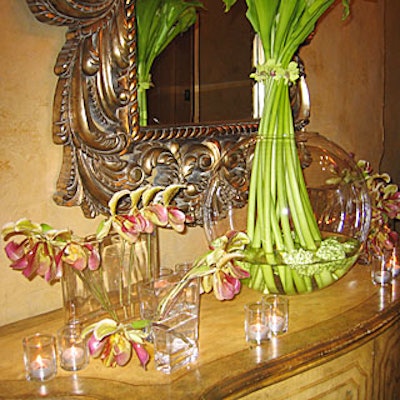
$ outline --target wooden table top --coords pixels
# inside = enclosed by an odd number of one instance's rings
[[[153,360],[149,364],[147,370],[143,370],[135,358],[125,367],[107,368],[98,360],[92,359],[88,367],[76,374],[59,369],[56,378],[43,384],[26,381],[23,363],[22,338],[37,332],[54,334],[63,325],[63,312],[60,310],[0,327],[0,399],[29,399],[33,398],[92,399],[211,399],[236,398],[267,385],[277,382],[334,358],[368,341],[396,322],[400,317],[400,279],[390,287],[382,290],[371,283],[369,267],[355,265],[344,278],[329,287],[314,293],[289,297],[290,307],[289,332],[260,346],[250,346],[244,339],[244,304],[260,300],[261,294],[244,287],[235,300],[219,302],[212,294],[201,296],[199,359],[187,369],[180,370],[169,376],[155,370]]]

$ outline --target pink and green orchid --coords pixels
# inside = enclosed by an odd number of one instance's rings
[[[393,184],[390,176],[386,173],[375,173],[372,168],[369,162],[364,160],[359,160],[357,164],[363,173],[370,197],[371,201],[371,225],[366,244],[366,253],[369,254],[371,252],[379,254],[386,250],[392,250],[398,241],[398,233],[390,227],[394,219],[400,219],[400,193],[397,185]]]
[[[388,173],[375,173],[369,161],[364,160],[358,160],[357,165],[361,171],[367,187],[371,205],[371,219],[369,232],[364,246],[364,250],[360,258],[360,262],[369,262],[370,254],[381,254],[386,250],[392,250],[398,242],[398,233],[393,229],[393,221],[400,218],[400,192],[398,186],[392,182],[392,180]],[[327,181],[328,184],[338,184],[342,181],[345,183],[351,182],[354,178],[353,173],[345,168],[340,174],[333,165],[331,171],[335,176]]]
[[[171,185],[165,188],[160,186],[141,187],[133,191],[123,190],[114,194],[109,203],[110,217],[100,223],[97,233],[97,238],[102,239],[113,229],[125,240],[131,243],[135,243],[142,233],[152,233],[156,227],[170,227],[178,232],[183,232],[185,228],[186,217],[184,213],[174,206],[170,205],[171,200],[183,186],[181,185]],[[129,199],[130,204],[129,209],[122,214],[118,213],[120,204]]]
[[[91,335],[88,341],[89,351],[92,357],[96,358],[100,358],[104,365],[108,367],[125,366],[131,359],[133,349],[140,362],[141,366],[145,368],[149,360],[149,355],[144,346],[144,342],[146,335],[143,329],[148,326],[150,322],[143,320],[137,321],[127,324],[122,324],[112,319],[104,319],[85,328],[81,335],[86,336]]]
[[[16,237],[22,237],[22,240],[18,241],[12,240],[6,245],[5,250],[7,256],[10,260],[12,269],[21,271],[23,275],[29,279],[33,279],[37,274],[51,283],[60,279],[62,275],[62,269],[64,263],[77,270],[81,271],[88,267],[91,270],[96,270],[100,264],[100,257],[97,248],[93,246],[85,240],[76,236],[69,230],[62,230],[58,231],[46,224],[40,224],[34,223],[27,219],[22,219],[14,223],[5,224],[2,230],[2,237],[6,241]]]
[[[203,292],[208,293],[213,290],[215,295],[218,300],[231,300],[240,292],[241,284],[240,280],[249,277],[249,273],[240,267],[236,262],[245,258],[244,251],[248,243],[249,245],[249,238],[244,232],[236,231],[229,231],[224,235],[216,239],[211,243],[210,250],[204,255],[195,260],[193,266],[183,277],[180,281],[164,298],[159,305],[158,314],[161,319],[165,316],[175,298],[180,292],[192,279],[201,278]]]
[[[211,244],[211,249],[207,254],[196,261],[194,267],[207,265],[209,268],[209,273],[203,277],[202,284],[203,290],[207,293],[213,290],[215,295],[218,300],[231,300],[239,293],[241,285],[240,280],[249,277],[249,273],[234,262],[244,258],[244,252],[246,245],[250,242],[248,237],[244,232],[229,231],[224,235],[214,240]]]

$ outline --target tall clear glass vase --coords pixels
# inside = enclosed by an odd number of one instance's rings
[[[79,322],[86,325],[102,318],[109,317],[120,321],[124,321],[137,318],[139,314],[139,303],[137,297],[137,283],[145,280],[149,280],[159,275],[158,242],[157,229],[151,234],[142,234],[136,242],[131,244],[114,233],[109,235],[101,241],[89,240],[91,245],[98,247],[100,258],[100,267],[95,271],[87,269],[81,271],[77,270],[65,264],[61,281],[66,322]]]

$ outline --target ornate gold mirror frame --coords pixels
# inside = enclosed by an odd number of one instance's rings
[[[202,224],[201,195],[208,184],[213,168],[227,147],[237,142],[241,136],[257,133],[258,121],[227,123],[198,124],[175,126],[139,127],[136,70],[136,45],[135,0],[26,0],[31,11],[39,21],[48,24],[68,27],[65,43],[58,56],[54,70],[58,78],[54,99],[53,118],[53,139],[56,144],[63,146],[63,161],[54,198],[56,204],[64,206],[80,206],[85,216],[89,218],[108,213],[108,201],[115,192],[125,188],[132,190],[146,183],[161,185],[180,183],[186,186],[176,201],[178,206],[193,218],[195,224]],[[302,108],[301,91],[296,90],[293,107],[296,117],[298,130],[308,123],[308,109]]]

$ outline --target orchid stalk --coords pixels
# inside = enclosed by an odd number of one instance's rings
[[[4,241],[8,242],[5,248],[5,252],[11,263],[10,267],[15,270],[19,270],[27,279],[32,279],[36,276],[40,276],[50,283],[58,281],[62,276],[64,267],[68,267],[81,272],[85,270],[94,271],[98,269],[100,264],[100,258],[96,247],[86,240],[75,235],[69,229],[57,230],[45,223],[39,224],[24,218],[14,222],[6,224],[2,227],[1,234]],[[21,239],[19,241],[15,240],[17,238]]]
[[[176,195],[184,186],[177,184],[173,184],[166,187],[160,186],[144,186],[132,191],[126,190],[122,190],[114,194],[108,203],[110,212],[110,216],[101,222],[98,227],[96,236],[98,240],[104,239],[112,229],[119,234],[122,239],[132,244],[136,242],[142,233],[152,233],[156,227],[170,227],[180,233],[184,231],[185,227],[186,217],[184,213],[175,206],[170,203]],[[121,214],[119,208],[126,199],[130,203],[127,211]]]
[[[215,297],[219,300],[231,300],[239,293],[241,286],[241,280],[249,277],[249,273],[240,267],[239,261],[243,260],[245,256],[244,250],[249,243],[249,238],[245,233],[236,231],[229,231],[224,235],[216,239],[211,243],[209,251],[195,260],[192,267],[161,301],[158,307],[157,314],[157,320],[163,320],[173,306],[178,296],[185,287],[192,280],[197,278],[201,279],[201,285],[204,293],[209,293],[213,290]]]
[[[263,254],[268,265],[252,269],[248,285],[258,290],[276,291],[272,265],[280,264],[276,259],[295,259],[305,264],[321,246],[322,237],[313,213],[296,148],[295,133],[289,94],[289,86],[295,83],[299,76],[298,64],[292,60],[299,47],[313,31],[318,20],[334,2],[333,0],[246,0],[248,7],[246,15],[261,40],[266,61],[263,65],[259,65],[251,76],[257,81],[262,82],[265,88],[265,101],[258,132],[261,139],[256,143],[249,191],[247,233],[250,239],[249,254]],[[310,290],[310,278],[298,273],[294,268],[277,267],[285,292],[289,294],[295,291],[304,292]],[[315,277],[322,287],[331,282],[334,277],[328,272]],[[342,0],[344,7],[344,17],[349,13],[349,0]],[[224,0],[228,10],[237,0]]]
[[[143,253],[149,255],[150,249],[138,249],[137,246],[143,246],[139,239],[142,234],[152,234],[157,227],[170,227],[180,233],[184,231],[185,227],[186,217],[184,213],[176,207],[170,204],[172,200],[178,192],[184,186],[176,184],[167,187],[157,186],[144,186],[132,191],[126,190],[122,190],[114,194],[109,202],[109,206],[110,216],[99,224],[97,232],[97,239],[102,240],[112,231],[117,232],[121,239],[121,261],[126,247],[130,249],[129,260],[129,268],[131,268],[133,261],[139,254]],[[126,199],[130,203],[127,211],[122,214],[119,213],[119,208]],[[131,300],[131,283],[127,283],[127,298]],[[143,262],[150,263],[149,258]],[[122,288],[119,292],[122,297]],[[115,319],[115,312],[112,317]],[[128,276],[132,276],[129,271]],[[120,300],[122,305],[122,298]]]
[[[197,9],[203,6],[201,2],[196,0],[137,0],[136,5],[137,33],[138,45],[137,63],[138,67],[138,97],[140,125],[145,127],[148,121],[147,102],[147,90],[152,86],[151,77],[151,71],[154,61],[171,42],[176,37],[190,28],[195,22]]]
[[[36,275],[40,276],[50,283],[56,282],[63,276],[65,267],[71,269],[83,283],[104,310],[108,312],[113,318],[118,318],[113,310],[107,293],[99,278],[100,256],[97,245],[93,241],[78,237],[69,230],[56,230],[47,224],[38,224],[26,219],[22,219],[14,223],[5,224],[2,229],[3,240],[9,241],[5,248],[7,256],[12,262],[11,267],[15,270],[20,270],[25,277],[32,280]],[[22,237],[22,241],[9,240],[17,237]]]

